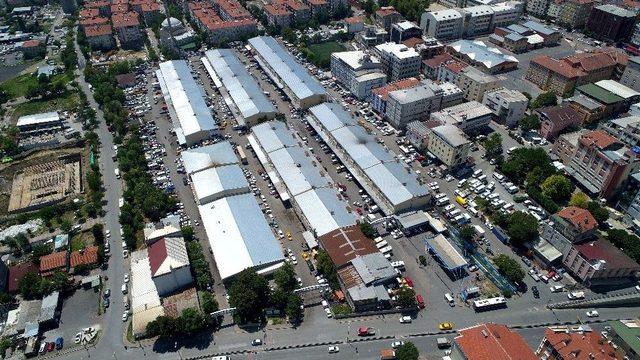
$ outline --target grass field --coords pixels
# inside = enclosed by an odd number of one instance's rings
[[[72,110],[79,105],[79,96],[74,92],[67,92],[64,96],[54,99],[46,101],[38,100],[32,100],[28,102],[20,104],[16,106],[13,115],[16,118],[26,115],[30,115],[45,112],[54,111],[67,111]]]
[[[310,62],[319,67],[326,68],[328,69],[330,66],[330,59],[332,53],[337,52],[344,51],[345,47],[341,44],[337,42],[326,42],[308,46],[307,51],[307,57]]]
[[[32,74],[24,74],[19,76],[9,79],[0,84],[0,88],[5,91],[13,98],[24,96],[29,88],[29,87],[38,85],[37,77]],[[60,80],[66,83],[70,81],[71,77],[66,73],[62,73],[53,76],[51,80],[52,82]]]

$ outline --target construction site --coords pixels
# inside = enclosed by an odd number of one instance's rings
[[[81,157],[80,153],[63,153],[35,158],[40,161],[29,161],[30,164],[21,168],[13,174],[13,179],[11,183],[10,197],[7,212],[12,213],[33,210],[62,201],[68,197],[81,193],[82,189]]]

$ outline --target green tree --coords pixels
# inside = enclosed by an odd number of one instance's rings
[[[26,299],[33,299],[39,296],[40,292],[40,278],[37,274],[33,273],[28,273],[19,281],[18,285],[21,296]]]
[[[539,119],[537,115],[536,114],[532,114],[530,115],[526,115],[521,119],[519,120],[518,124],[522,132],[526,133],[532,130],[536,130],[539,129],[541,124]]]
[[[558,104],[558,100],[556,95],[553,91],[549,91],[541,94],[531,103],[531,108],[534,109],[540,108],[557,105]]]
[[[364,5],[363,3],[363,8],[365,12],[368,16],[372,15],[376,9],[376,6],[374,1],[372,0],[365,0]]]
[[[556,172],[555,168],[551,165],[551,161],[547,153],[543,148],[537,147],[533,148],[519,148],[515,150],[508,156],[507,160],[501,163],[500,170],[515,183],[519,185],[523,184],[528,174],[537,168],[539,168],[540,175],[543,179],[555,173]]]
[[[571,196],[574,189],[573,183],[563,175],[550,175],[541,185],[541,189],[543,194],[547,196],[556,201],[562,202],[568,200]]]
[[[415,308],[417,305],[416,299],[415,297],[416,295],[414,290],[408,287],[401,287],[397,294],[397,299],[398,305],[404,308]]]
[[[570,202],[569,200],[569,205],[574,206],[580,207],[581,208],[586,209],[590,200],[589,196],[584,193],[584,192],[580,191],[576,191],[571,197]]]
[[[202,330],[206,327],[206,320],[201,312],[193,308],[187,308],[182,311],[179,320],[181,335],[191,336],[195,334]]]
[[[296,294],[292,293],[288,295],[287,304],[285,309],[285,313],[291,322],[298,322],[301,317],[303,312],[301,308],[303,302],[300,296]]]
[[[269,304],[269,297],[270,291],[267,280],[263,277],[257,274],[254,269],[246,269],[238,274],[235,281],[229,290],[229,302],[232,307],[236,307],[236,315],[241,323],[258,320],[261,318],[263,311]]]
[[[538,237],[538,222],[536,218],[529,214],[520,211],[516,211],[509,216],[507,222],[507,232],[513,245],[521,246],[528,242],[536,240]]]
[[[32,257],[32,262],[39,265],[40,259],[42,256],[50,254],[52,250],[51,246],[47,244],[37,244],[32,248],[31,259]]]
[[[599,202],[595,201],[590,201],[587,206],[587,208],[591,213],[594,217],[597,222],[601,225],[605,223],[609,218],[609,213],[607,209],[601,206]]]
[[[361,222],[360,224],[360,228],[364,235],[369,238],[373,239],[376,235],[376,231],[375,229],[370,223],[366,222]]]
[[[524,270],[517,261],[510,257],[504,254],[500,254],[492,259],[498,268],[499,272],[503,275],[509,280],[513,282],[521,282],[524,278],[526,274]]]
[[[611,243],[617,247],[622,249],[624,253],[636,262],[640,262],[640,238],[634,235],[630,234],[626,231],[621,229],[608,229],[607,232],[607,238]]]
[[[397,360],[418,360],[419,356],[419,352],[416,346],[411,342],[405,342],[404,344],[398,347],[395,351],[395,355]]]
[[[459,235],[462,240],[469,243],[473,241],[476,235],[476,231],[474,227],[471,225],[464,225],[460,230]]]
[[[15,300],[14,296],[8,293],[4,292],[0,292],[0,304],[10,304],[15,302]],[[2,353],[1,351],[0,354]]]
[[[493,133],[484,141],[483,145],[485,149],[485,153],[488,158],[496,158],[501,157],[503,152],[502,139],[501,135],[498,133]]]
[[[160,316],[147,324],[146,329],[147,335],[152,337],[154,336],[167,337],[175,336],[178,330],[178,325],[176,319],[168,316]]]
[[[93,225],[91,230],[94,238],[97,244],[103,244],[105,239],[104,229],[103,224],[98,223],[98,224]]]
[[[290,263],[286,263],[274,273],[274,280],[277,285],[281,289],[286,292],[292,292],[297,286],[297,281],[293,267]]]
[[[202,311],[206,314],[210,314],[214,312],[219,310],[219,305],[217,301],[214,297],[211,292],[205,291],[204,290],[201,294],[201,305]]]
[[[335,266],[333,262],[328,254],[325,250],[319,250],[316,256],[316,265],[320,273],[324,275],[328,282],[331,288],[335,290],[340,289],[340,286],[337,278],[337,274]]]
[[[60,229],[64,232],[67,233],[71,231],[72,225],[71,221],[67,219],[63,219],[60,225]]]

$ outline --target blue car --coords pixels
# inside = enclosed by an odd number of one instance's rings
[[[58,350],[62,349],[64,344],[64,341],[62,337],[58,337],[55,341],[55,345]]]
[[[103,302],[103,306],[106,308],[108,308],[110,304],[110,300],[107,298],[108,299],[104,299]]]

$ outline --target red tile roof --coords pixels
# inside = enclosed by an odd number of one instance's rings
[[[80,9],[79,16],[81,19],[86,18],[90,18],[94,17],[99,16],[99,9],[95,8],[90,8],[81,10]]]
[[[65,251],[61,252],[57,252],[47,255],[40,257],[40,273],[47,273],[52,271],[58,269],[66,267],[67,263],[67,258],[68,252]]]
[[[114,28],[129,27],[136,27],[140,25],[140,24],[137,12],[129,11],[131,12],[112,14],[112,21]]]
[[[358,256],[379,252],[373,240],[365,236],[360,229],[359,225],[353,225],[348,227],[337,229],[322,236],[319,239],[325,249],[338,269],[345,265]]]
[[[111,6],[111,10],[112,16],[117,13],[125,13],[129,11],[129,4],[127,3],[122,3],[118,4],[112,4]]]
[[[600,238],[599,240],[576,245],[573,245],[585,259],[592,263],[603,260],[607,269],[630,269],[628,268],[640,270],[640,266],[633,260],[618,248],[608,241]]]
[[[9,267],[8,283],[7,292],[15,292],[19,290],[19,283],[26,274],[31,273],[37,274],[39,270],[37,266],[30,261],[25,262]]]
[[[79,265],[88,265],[97,263],[98,259],[98,246],[92,246],[85,249],[77,251],[72,252],[70,258],[70,266],[75,267]]]
[[[389,6],[387,7],[383,7],[376,11],[376,16],[382,16],[382,17],[390,15],[396,13],[398,13],[393,6]]]
[[[453,59],[452,55],[448,54],[450,53],[445,53],[447,52],[437,55],[430,59],[426,60],[423,61],[424,64],[429,67],[434,69],[439,67],[440,66],[444,63]]]
[[[563,76],[563,77],[571,79],[586,75],[583,71],[577,68],[572,67],[570,64],[560,60],[557,60],[545,55],[535,56],[531,61],[531,64],[535,64],[547,69],[552,72],[556,73]]]
[[[166,244],[166,240],[163,238],[149,246],[148,250],[148,254],[150,265],[152,275],[156,273],[156,272],[163,263],[168,256]]]
[[[287,16],[291,15],[291,12],[287,10],[286,6],[275,4],[269,4],[264,6],[264,9],[266,13],[272,16]]]
[[[102,17],[97,17],[81,19],[80,24],[84,27],[94,25],[101,25],[108,24],[109,20],[109,19]]]
[[[355,17],[351,17],[344,19],[345,22],[351,24],[363,23],[364,21],[364,19],[363,18],[358,16],[353,16]]]
[[[84,5],[85,8],[93,8],[108,7],[112,4],[108,1],[104,0],[102,1],[97,1],[85,2]]]
[[[592,230],[597,226],[597,222],[593,216],[588,210],[580,208],[576,206],[568,206],[557,213],[559,216],[569,222],[582,233]]]
[[[459,331],[459,336],[454,339],[465,356],[466,360],[537,360],[538,358],[520,335],[501,324],[488,323],[465,329]]]
[[[463,63],[459,61],[451,61],[445,65],[445,67],[454,73],[458,74],[459,73],[468,66],[466,63]]]
[[[98,25],[88,26],[84,28],[85,33],[86,37],[94,37],[107,35],[111,35],[112,33],[112,29],[110,25],[109,24],[105,24],[103,25]]]
[[[618,143],[617,139],[613,137],[604,131],[602,130],[596,130],[585,133],[581,136],[580,141],[584,146],[594,146],[594,145],[600,149],[605,149],[613,144]]]
[[[309,5],[314,6],[323,6],[328,4],[326,0],[308,0],[306,1]]]
[[[545,337],[548,343],[562,359],[585,360],[616,360],[616,353],[612,346],[595,331],[578,332],[555,331],[552,329],[546,329],[545,333]]]
[[[22,47],[25,48],[27,48],[36,47],[40,45],[40,41],[38,40],[28,40],[24,42],[23,43]]]
[[[402,42],[403,44],[409,48],[413,48],[420,44],[422,44],[426,42],[421,38],[416,37],[412,37]]]
[[[160,5],[154,2],[149,2],[151,3],[145,3],[141,5],[141,9],[143,13],[151,12],[160,11]]]
[[[215,0],[215,2],[219,7],[223,11],[231,18],[235,20],[250,19],[252,18],[251,14],[238,2],[234,0]]]
[[[381,97],[383,101],[388,101],[388,92],[399,90],[412,88],[417,86],[420,84],[420,80],[416,78],[407,78],[400,80],[372,90],[373,94]]]
[[[552,123],[557,126],[563,127],[567,126],[571,124],[580,124],[582,119],[581,115],[571,106],[563,103],[564,104],[537,109],[536,112],[542,115],[543,121],[548,121]]]

